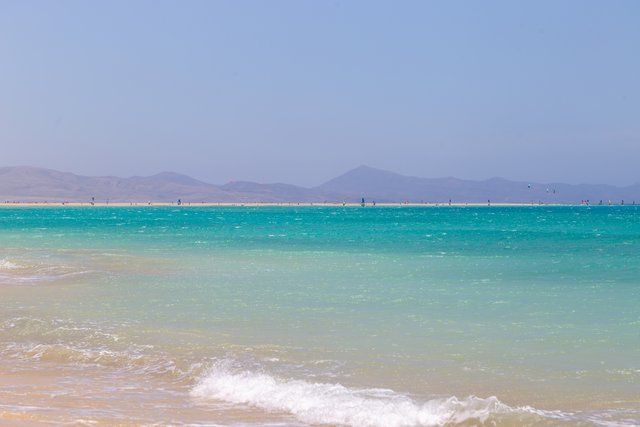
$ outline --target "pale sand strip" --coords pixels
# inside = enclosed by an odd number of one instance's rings
[[[0,207],[104,207],[146,207],[150,206],[195,207],[362,207],[361,203],[323,202],[207,202],[184,202],[180,204],[173,202],[97,202],[93,203],[89,202],[1,202]],[[371,202],[367,202],[365,207],[400,207],[404,206],[411,207],[453,207],[496,206],[504,207],[509,206],[517,207],[544,206],[577,206],[574,204],[555,204],[533,203],[466,203],[454,202],[450,203],[446,202],[440,203],[376,203],[374,206]]]

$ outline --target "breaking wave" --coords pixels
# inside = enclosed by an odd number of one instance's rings
[[[15,361],[17,369],[38,368],[32,362],[44,362],[43,366],[62,365],[93,369],[106,369],[114,379],[125,379],[126,388],[151,380],[160,380],[163,388],[172,383],[180,394],[187,392],[201,404],[217,406],[247,406],[263,410],[290,420],[289,424],[339,425],[357,427],[451,426],[455,425],[528,426],[601,426],[616,427],[640,425],[640,411],[633,409],[620,409],[584,411],[555,411],[541,410],[527,406],[517,407],[509,406],[495,397],[446,397],[421,400],[389,389],[348,387],[327,378],[339,378],[331,361],[321,360],[299,367],[272,357],[259,356],[233,351],[222,358],[207,359],[176,356],[137,341],[135,333],[94,322],[76,322],[66,319],[44,319],[22,316],[0,321],[0,360]],[[321,364],[323,373],[318,377],[317,364]],[[325,378],[323,383],[312,378]]]
[[[467,426],[478,425],[554,426],[563,425],[578,425],[620,427],[637,425],[639,412],[626,410],[582,412],[546,411],[526,406],[513,408],[494,397],[483,398],[472,396],[461,399],[454,396],[419,402],[406,395],[387,389],[371,388],[363,389],[349,388],[337,383],[317,383],[301,380],[280,378],[266,373],[237,368],[231,360],[219,360],[205,373],[191,390],[191,395],[198,399],[223,401],[229,403],[250,406],[272,412],[288,413],[304,424],[339,425],[357,427],[399,427],[420,426],[429,427],[461,425]]]
[[[244,404],[270,411],[285,412],[293,415],[302,422],[313,424],[331,424],[372,427],[377,426],[395,427],[404,426],[439,426],[469,422],[483,423],[492,415],[512,412],[512,408],[502,403],[494,396],[485,399],[473,396],[463,399],[453,397],[429,400],[420,404],[406,396],[387,389],[351,389],[340,384],[312,383],[300,380],[280,379],[267,374],[248,371],[237,371],[231,368],[229,362],[222,361],[215,364],[191,391],[192,396],[200,398],[220,400],[237,404]]]

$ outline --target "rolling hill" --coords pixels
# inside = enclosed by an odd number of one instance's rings
[[[137,176],[126,178],[111,176],[90,177],[48,169],[25,166],[0,168],[0,201],[13,201],[88,202],[94,197],[96,201],[129,202],[173,202],[179,199],[186,202],[358,202],[362,196],[369,201],[387,202],[444,203],[450,200],[459,203],[484,203],[490,200],[495,203],[579,203],[584,200],[620,203],[624,199],[627,203],[640,202],[640,184],[624,187],[605,185],[575,185],[559,183],[528,183],[496,178],[480,181],[464,180],[452,177],[442,178],[423,178],[407,176],[362,165],[316,187],[308,188],[283,183],[265,184],[243,181],[236,181],[221,185],[210,184],[185,175],[172,172],[164,172],[149,176]]]

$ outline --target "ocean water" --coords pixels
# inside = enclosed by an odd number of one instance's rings
[[[513,426],[640,426],[640,207],[611,207],[148,207],[138,207],[0,208],[0,425],[271,425],[423,426],[480,425]]]

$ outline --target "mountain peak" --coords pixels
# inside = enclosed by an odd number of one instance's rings
[[[375,171],[379,170],[379,169],[372,167],[368,165],[362,164],[351,170],[352,171]]]
[[[359,173],[365,172],[370,173],[395,173],[390,171],[389,171],[363,164],[347,172],[348,173],[358,172]]]
[[[204,182],[191,177],[187,175],[175,172],[169,171],[165,171],[146,177],[133,177],[138,179],[151,180],[158,182],[175,184],[184,185],[195,185],[200,186],[204,185],[208,186],[211,185]]]
[[[408,178],[393,172],[375,168],[365,165],[361,165],[348,171],[343,174],[324,183],[317,188],[324,191],[339,192],[349,191],[359,195],[364,189],[370,189],[384,187],[389,180],[406,179]]]

